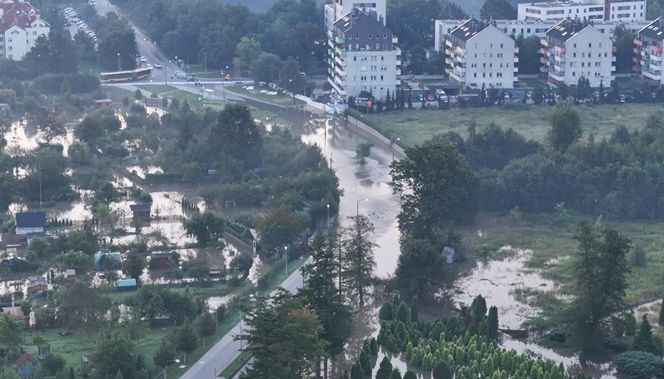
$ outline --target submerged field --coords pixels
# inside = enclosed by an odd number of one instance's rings
[[[403,146],[411,146],[422,143],[436,135],[451,131],[466,137],[468,127],[474,123],[479,129],[493,123],[503,128],[511,128],[528,138],[539,141],[545,140],[549,129],[549,115],[554,108],[546,105],[520,105],[511,107],[471,108],[458,108],[446,110],[417,110],[389,112],[377,114],[362,115],[363,119],[387,136],[395,139],[399,137]],[[644,126],[648,116],[654,112],[664,109],[660,104],[626,104],[610,105],[581,105],[575,106],[581,116],[585,136],[592,132],[599,139],[609,136],[617,127],[624,126],[630,129],[638,129]]]
[[[502,246],[509,245],[519,248],[533,250],[526,262],[527,268],[542,270],[544,276],[553,279],[564,286],[572,281],[569,259],[577,250],[578,244],[574,238],[579,222],[585,219],[602,226],[611,226],[630,239],[633,246],[641,246],[646,250],[647,262],[644,267],[633,267],[628,275],[628,288],[626,294],[628,303],[638,303],[658,297],[664,292],[664,237],[661,232],[664,223],[650,222],[610,221],[590,216],[574,215],[561,216],[553,213],[544,214],[524,214],[517,218],[506,215],[481,215],[474,226],[464,229],[464,241],[471,252],[481,255],[484,251],[489,255]]]

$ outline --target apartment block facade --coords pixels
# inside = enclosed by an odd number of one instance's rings
[[[635,52],[634,60],[635,64],[634,69],[643,79],[657,81],[660,85],[664,84],[664,76],[662,72],[664,68],[662,61],[662,54],[664,47],[664,17],[660,17],[639,31],[638,35],[634,42],[635,43],[634,54]]]
[[[519,20],[493,20],[494,26],[502,32],[514,38],[521,36],[525,38],[533,36],[540,38],[544,38],[547,31],[555,26],[559,21]],[[593,22],[593,26],[602,33],[612,38],[617,27],[620,26],[636,34],[651,23],[650,21],[627,22],[615,21],[601,21],[597,22]],[[462,24],[468,20],[435,20],[434,50],[439,51],[445,51],[445,37]]]
[[[446,71],[450,79],[458,82],[463,85],[478,88],[513,88],[518,68],[518,51],[515,46],[515,41],[507,35],[503,33],[490,21],[481,21],[473,18],[465,22],[450,32],[445,39],[446,63]]]
[[[6,59],[13,60],[22,60],[25,56],[35,45],[37,39],[41,36],[48,36],[50,29],[49,24],[41,18],[38,10],[25,0],[0,0],[0,56]]]
[[[549,21],[559,22],[567,18],[578,18],[589,21],[621,21],[626,23],[644,21],[646,20],[646,0],[631,0],[621,1],[599,0],[568,0],[564,1],[537,2],[521,3],[517,4],[517,19],[524,21],[530,20]]]
[[[588,79],[591,87],[609,86],[612,81],[615,70],[615,50],[612,39],[598,30],[590,23],[578,20],[568,19],[562,21],[548,31],[541,41],[542,46],[540,70],[550,84],[557,84],[564,83],[568,85],[576,85],[580,77]]]
[[[381,100],[385,98],[388,92],[393,95],[400,80],[401,52],[398,46],[398,40],[383,23],[376,13],[355,8],[335,22],[328,43],[328,81],[340,98],[345,99],[351,96],[356,97],[363,91],[369,92],[377,99]]]

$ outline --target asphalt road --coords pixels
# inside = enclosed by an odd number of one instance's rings
[[[242,325],[239,324],[231,330],[215,345],[197,362],[192,364],[189,370],[184,373],[180,378],[183,379],[213,379],[217,378],[217,374],[227,367],[240,353],[242,348],[241,341],[236,341],[232,338],[242,332]],[[281,287],[286,289],[292,293],[297,293],[302,286],[303,278],[299,270],[292,274],[282,283]]]
[[[172,60],[170,61],[148,37],[145,33],[130,22],[130,24],[135,30],[137,46],[140,54],[146,58],[150,64],[154,65],[157,63],[162,64],[163,69],[153,69],[153,83],[157,81],[165,81],[167,76],[170,85],[170,78],[178,69],[177,65]],[[117,7],[109,3],[108,0],[97,0],[95,8],[98,14],[102,16],[109,12],[113,12],[121,14]]]

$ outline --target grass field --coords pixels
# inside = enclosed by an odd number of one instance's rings
[[[257,86],[235,85],[225,87],[230,91],[242,95],[244,95],[277,105],[288,106],[305,104],[304,102],[284,94],[271,95],[261,92],[262,90],[269,91],[275,91],[273,90]]]
[[[474,226],[467,228],[463,231],[464,240],[471,252],[493,252],[502,246],[509,245],[520,248],[531,249],[533,252],[527,263],[528,267],[544,270],[545,276],[564,284],[571,282],[572,276],[568,257],[577,251],[578,243],[573,239],[579,222],[584,219],[594,222],[598,221],[590,216],[574,214],[563,216],[553,213],[525,214],[519,219],[508,216],[482,214]],[[656,297],[660,297],[664,290],[664,236],[661,232],[664,223],[657,223],[621,221],[603,221],[598,222],[603,226],[611,226],[630,239],[633,245],[642,246],[648,254],[647,266],[640,268],[633,268],[628,275],[628,289],[626,293],[628,302],[638,302]]]
[[[124,98],[133,98],[134,94],[132,91],[123,88],[115,87],[103,87],[102,92],[109,98],[115,102],[120,103],[122,102]]]
[[[553,108],[545,105],[524,105],[510,108],[493,107],[487,108],[458,108],[447,110],[415,110],[363,115],[363,119],[387,136],[393,138],[399,137],[403,146],[410,146],[422,143],[436,135],[451,131],[466,137],[468,126],[475,122],[478,128],[486,126],[492,122],[504,128],[511,128],[528,138],[540,141],[545,140],[549,129],[549,116]],[[646,118],[655,111],[664,109],[660,104],[620,104],[618,105],[579,105],[575,107],[580,113],[585,135],[593,132],[597,138],[608,137],[619,125],[632,129],[644,127]]]

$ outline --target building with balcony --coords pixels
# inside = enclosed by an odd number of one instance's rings
[[[540,68],[542,73],[552,85],[563,83],[570,85],[576,85],[581,77],[588,79],[591,87],[598,87],[602,84],[608,87],[612,81],[615,70],[615,50],[612,39],[598,30],[589,22],[570,18],[562,21],[549,30],[541,41],[542,47]]]
[[[561,21],[523,20],[493,20],[494,26],[504,33],[514,38],[521,36],[525,38],[533,36],[543,39],[548,31]],[[652,22],[648,21],[626,22],[618,21],[599,21],[592,24],[597,30],[613,39],[616,27],[621,26],[635,34]],[[435,20],[434,50],[439,51],[444,51],[445,47],[445,37],[462,24],[468,20]]]
[[[567,18],[578,18],[589,21],[621,21],[626,23],[646,20],[646,0],[630,0],[626,1],[618,0],[555,0],[557,1],[519,3],[517,6],[517,20],[561,21]]]
[[[398,40],[382,22],[374,12],[354,8],[342,18],[335,22],[328,44],[328,81],[340,98],[345,99],[351,96],[356,97],[363,91],[369,92],[377,99],[381,100],[385,98],[388,92],[393,95],[400,80],[401,52],[397,45]]]
[[[660,17],[638,32],[638,37],[634,40],[635,45],[634,52],[635,71],[644,79],[656,81],[661,85],[664,84],[664,78],[662,71],[664,67],[662,63],[662,53],[664,46],[664,17]]]
[[[493,22],[479,20],[471,18],[450,32],[445,38],[446,64],[446,71],[450,79],[458,82],[463,85],[478,88],[484,87],[507,88],[513,88],[518,67],[518,52],[515,46],[515,41],[509,36],[498,29]]]
[[[28,2],[24,0],[0,0],[0,56],[6,59],[13,60],[22,60],[25,56],[35,45],[37,39],[41,36],[48,36],[50,29],[49,24],[40,17],[39,11]]]

